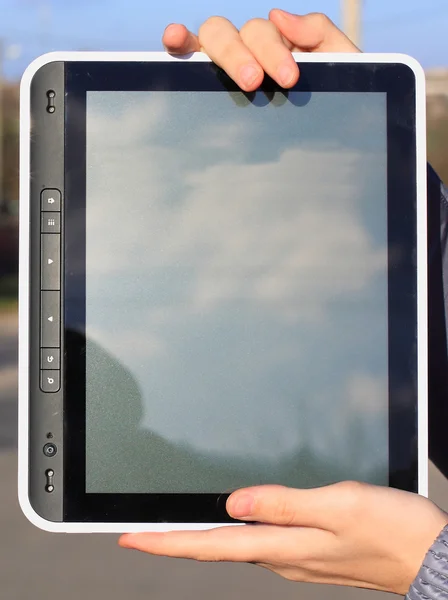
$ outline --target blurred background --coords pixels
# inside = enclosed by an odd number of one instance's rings
[[[17,384],[17,278],[18,256],[18,84],[23,70],[34,57],[51,50],[160,50],[162,29],[171,22],[183,22],[194,31],[211,14],[223,14],[240,27],[248,18],[268,15],[272,0],[196,0],[192,3],[181,0],[166,0],[160,4],[150,0],[0,0],[0,597],[6,600],[40,600],[46,598],[116,600],[127,594],[128,600],[183,598],[199,598],[213,593],[216,600],[252,596],[262,600],[274,597],[284,600],[295,598],[346,598],[372,595],[373,592],[293,584],[251,566],[193,564],[188,562],[148,557],[116,548],[116,536],[70,536],[46,534],[32,527],[21,514],[16,500]],[[448,0],[283,0],[277,7],[294,12],[326,12],[365,51],[400,52],[412,55],[421,62],[427,73],[428,139],[429,160],[444,180],[448,182]],[[448,507],[448,483],[430,464],[430,495],[445,511]]]

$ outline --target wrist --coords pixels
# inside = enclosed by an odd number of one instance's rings
[[[444,524],[442,529],[432,545],[427,552],[421,565],[406,595],[406,599],[411,600],[422,600],[423,597],[429,600],[439,600],[440,598],[448,596],[448,517],[444,513]]]

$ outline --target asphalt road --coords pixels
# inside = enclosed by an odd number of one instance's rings
[[[41,532],[28,523],[21,513],[16,500],[16,343],[15,320],[0,316],[0,597],[5,600],[80,600],[170,600],[177,598],[184,600],[196,600],[213,596],[214,600],[228,600],[246,598],[261,600],[318,600],[351,600],[371,597],[382,600],[381,595],[369,591],[298,584],[287,582],[268,572],[253,566],[221,564],[198,564],[193,562],[150,557],[118,548],[115,535],[58,535]],[[432,498],[441,506],[448,509],[448,482],[431,466],[430,473]]]

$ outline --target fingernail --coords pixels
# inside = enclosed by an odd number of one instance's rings
[[[289,84],[292,80],[295,74],[294,70],[292,68],[289,64],[284,65],[280,66],[277,72],[278,78],[280,83],[285,86]]]
[[[131,534],[123,534],[119,540],[120,547],[132,549],[133,547],[133,537],[135,537]]]
[[[289,17],[296,16],[291,13],[283,9],[273,9],[280,14],[278,15],[280,16],[285,17]]]
[[[251,86],[259,76],[260,72],[258,68],[252,65],[245,65],[241,70],[240,74],[241,78],[245,85]]]
[[[178,24],[172,23],[171,23],[167,25],[165,29],[165,33],[168,32],[169,28],[170,30],[171,28],[176,26]]]
[[[118,542],[121,547],[128,548],[129,546],[129,536],[125,534],[126,535],[122,535],[119,539]]]
[[[235,500],[231,502],[229,509],[231,516],[241,518],[250,516],[253,508],[254,502],[253,496],[246,494],[238,496]]]

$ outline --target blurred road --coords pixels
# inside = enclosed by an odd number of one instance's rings
[[[214,600],[231,600],[251,597],[257,600],[309,600],[348,600],[370,596],[376,600],[383,600],[379,594],[369,591],[306,585],[287,582],[272,574],[256,567],[224,564],[197,564],[186,561],[155,558],[120,549],[116,545],[116,535],[57,535],[41,532],[28,523],[21,513],[16,498],[16,324],[14,316],[5,317],[0,315],[0,597],[6,600],[47,600],[52,598],[60,600],[148,600],[170,600],[177,598],[184,600],[196,600],[213,595]],[[448,483],[431,467],[431,496],[441,506],[448,509]]]

